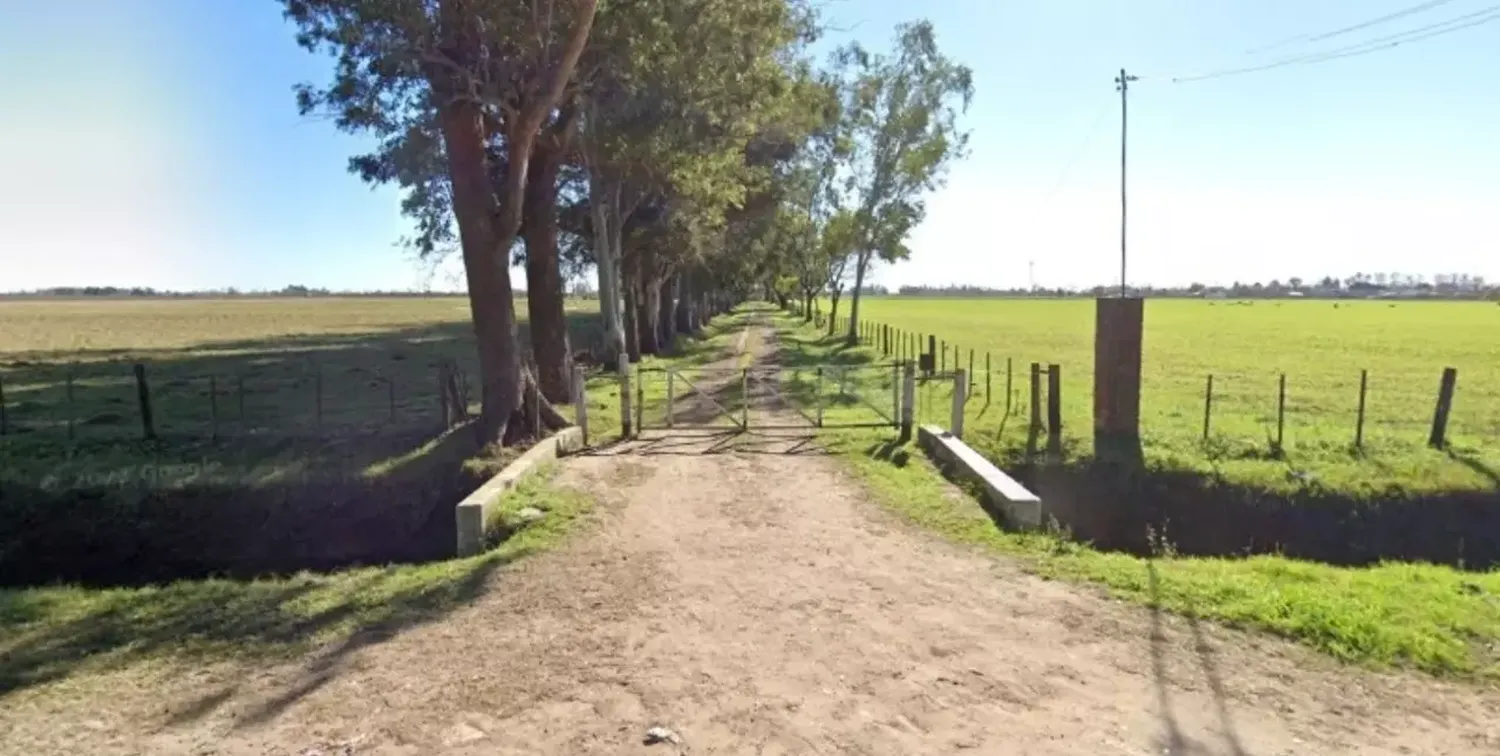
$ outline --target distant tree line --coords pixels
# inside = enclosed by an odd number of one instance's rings
[[[181,291],[161,290],[151,287],[117,287],[113,286],[53,287],[26,291],[0,292],[0,299],[87,298],[263,298],[281,297],[290,298],[335,297],[417,297],[458,295],[462,292],[412,291],[333,291],[328,289],[298,285],[290,285],[278,290],[242,290],[233,288]]]
[[[1337,298],[1385,297],[1394,298],[1491,299],[1500,300],[1500,285],[1488,283],[1484,277],[1470,274],[1440,274],[1428,279],[1423,276],[1394,273],[1365,274],[1358,273],[1344,278],[1326,276],[1313,282],[1294,276],[1285,280],[1275,279],[1268,282],[1234,282],[1227,286],[1208,285],[1197,283],[1177,287],[1129,286],[1129,292],[1135,296],[1198,298],[1267,298],[1290,297]],[[999,288],[965,285],[929,286],[909,285],[900,287],[896,293],[903,296],[973,298],[992,297],[1091,297],[1108,296],[1118,292],[1118,286],[1103,285],[1086,288],[1011,287]]]

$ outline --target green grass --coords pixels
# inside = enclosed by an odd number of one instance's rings
[[[336,644],[338,654],[414,625],[437,620],[479,597],[490,573],[517,559],[555,547],[571,534],[590,510],[593,502],[580,492],[556,488],[544,469],[502,499],[498,510],[503,518],[527,505],[545,510],[547,517],[523,527],[507,527],[508,537],[495,548],[474,557],[419,565],[358,568],[329,574],[308,573],[250,581],[196,580],[142,588],[95,589],[72,586],[0,590],[0,694],[73,674],[176,658],[206,661],[287,658],[321,644]]]
[[[1383,495],[1393,489],[1410,492],[1500,489],[1500,354],[1492,344],[1500,326],[1500,308],[1493,303],[1281,300],[1227,301],[1150,300],[1145,307],[1142,430],[1147,461],[1263,489],[1286,492],[1313,485],[1361,498]],[[1061,365],[1063,429],[1067,447],[1075,456],[1091,454],[1094,303],[1090,300],[1029,300],[875,297],[861,303],[864,318],[947,341],[946,367],[970,367],[969,352],[974,351],[974,395],[966,409],[970,443],[993,459],[1013,458],[1024,448],[1029,400],[1029,364]],[[1458,388],[1450,426],[1451,450],[1438,452],[1425,447],[1441,371],[1449,365],[1459,370]],[[1364,453],[1352,452],[1361,370],[1369,371]],[[918,397],[926,420],[946,422],[950,396],[939,387]],[[1274,454],[1278,375],[1288,376],[1284,453]],[[1210,438],[1202,439],[1207,376],[1213,375],[1214,395]],[[1007,358],[1010,362],[1011,396],[1006,402]]]
[[[955,541],[1014,558],[1031,571],[1045,577],[1103,586],[1113,597],[1181,614],[1288,637],[1349,663],[1416,668],[1435,675],[1500,680],[1500,572],[1472,573],[1445,566],[1389,563],[1363,568],[1340,567],[1273,556],[1246,558],[1178,557],[1166,543],[1155,558],[1100,551],[1068,539],[1066,532],[1020,533],[999,529],[973,496],[958,495],[915,445],[900,445],[887,432],[841,431],[830,442],[883,505],[916,524]],[[872,347],[845,348],[802,325],[799,319],[778,317],[784,354],[792,360],[857,362],[877,359]]]
[[[441,425],[437,386],[438,366],[452,361],[464,372],[477,411],[477,360],[467,302],[463,297],[402,298],[0,301],[0,321],[9,325],[0,336],[0,384],[3,388],[4,433],[0,435],[0,480],[50,490],[130,484],[164,488],[210,484],[238,485],[313,477],[335,478],[366,475],[437,436]],[[596,302],[568,301],[569,326],[576,347],[592,343],[598,322]],[[145,364],[155,430],[161,442],[145,442],[133,364]],[[524,329],[525,301],[516,302]]]

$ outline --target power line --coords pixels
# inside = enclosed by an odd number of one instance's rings
[[[1277,42],[1246,51],[1247,54],[1256,54],[1298,42],[1316,42],[1328,39],[1436,8],[1453,2],[1453,0],[1428,0],[1428,1],[1411,6],[1362,22],[1318,34],[1305,34],[1287,38]]]
[[[1104,118],[1113,107],[1113,103],[1106,101],[1100,108],[1091,123],[1083,138],[1065,163],[1058,176],[1044,196],[1040,207],[1044,209],[1048,208],[1053,198],[1065,183],[1072,169],[1078,160],[1090,145],[1103,122]]]
[[[1172,78],[1173,83],[1199,81],[1258,72],[1293,65],[1313,64],[1387,50],[1401,45],[1455,32],[1500,20],[1500,5],[1493,5],[1481,10],[1443,21],[1412,29],[1321,52],[1305,54],[1260,65],[1214,71],[1208,73]]]

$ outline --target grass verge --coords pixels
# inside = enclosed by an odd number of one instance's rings
[[[1239,628],[1265,631],[1298,641],[1351,664],[1415,668],[1431,674],[1489,681],[1500,681],[1500,572],[1474,573],[1440,565],[1387,562],[1367,567],[1345,567],[1268,555],[1245,558],[1181,557],[1165,542],[1153,558],[1098,550],[1069,539],[1067,533],[1018,533],[999,529],[972,496],[958,496],[939,470],[913,445],[900,445],[887,433],[846,431],[833,445],[882,505],[919,526],[955,541],[1019,560],[1026,569],[1044,577],[1103,586],[1113,597]],[[776,322],[784,355],[791,361],[814,362],[876,360],[870,347],[847,348],[804,327],[798,319],[778,315]]]
[[[290,577],[248,581],[196,580],[139,588],[92,589],[73,586],[0,590],[0,695],[83,672],[100,671],[169,658],[204,661],[282,659],[323,644],[363,645],[410,627],[438,620],[481,596],[492,573],[515,560],[554,547],[567,537],[592,506],[586,495],[552,486],[547,471],[539,471],[505,497],[498,511],[512,514],[527,506],[547,512],[541,520],[508,528],[508,537],[492,549],[478,556],[419,565],[357,568],[329,574],[302,573]]]

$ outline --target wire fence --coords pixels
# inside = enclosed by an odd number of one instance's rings
[[[1219,447],[1236,446],[1274,456],[1290,447],[1343,448],[1360,453],[1374,447],[1446,447],[1455,443],[1480,446],[1500,440],[1500,402],[1489,401],[1494,375],[1482,374],[1470,380],[1481,386],[1464,402],[1457,368],[1436,366],[1425,381],[1407,371],[1396,374],[1354,368],[1334,375],[1323,369],[1306,373],[1232,371],[1195,373],[1157,368],[1142,377],[1141,430],[1145,443],[1169,445],[1193,442]],[[1093,365],[1027,361],[968,346],[935,334],[864,320],[856,328],[857,341],[892,359],[920,363],[921,373],[943,375],[962,370],[967,374],[966,426],[1001,443],[1022,443],[1031,432],[1033,394],[1043,434],[1054,426],[1074,444],[1092,430]],[[920,381],[915,412],[917,422],[946,424],[952,404],[952,380]],[[847,334],[850,320],[842,315],[832,322],[832,334]],[[828,316],[814,313],[816,326],[829,328]]]
[[[438,427],[444,420],[441,386],[445,368],[457,376],[462,394],[468,396],[467,360],[461,357],[418,366],[378,366],[342,362],[336,365],[251,364],[235,371],[202,373],[165,364],[106,362],[27,365],[0,370],[0,446],[42,441],[88,444],[129,440],[221,440],[257,436],[304,438],[392,433]]]

